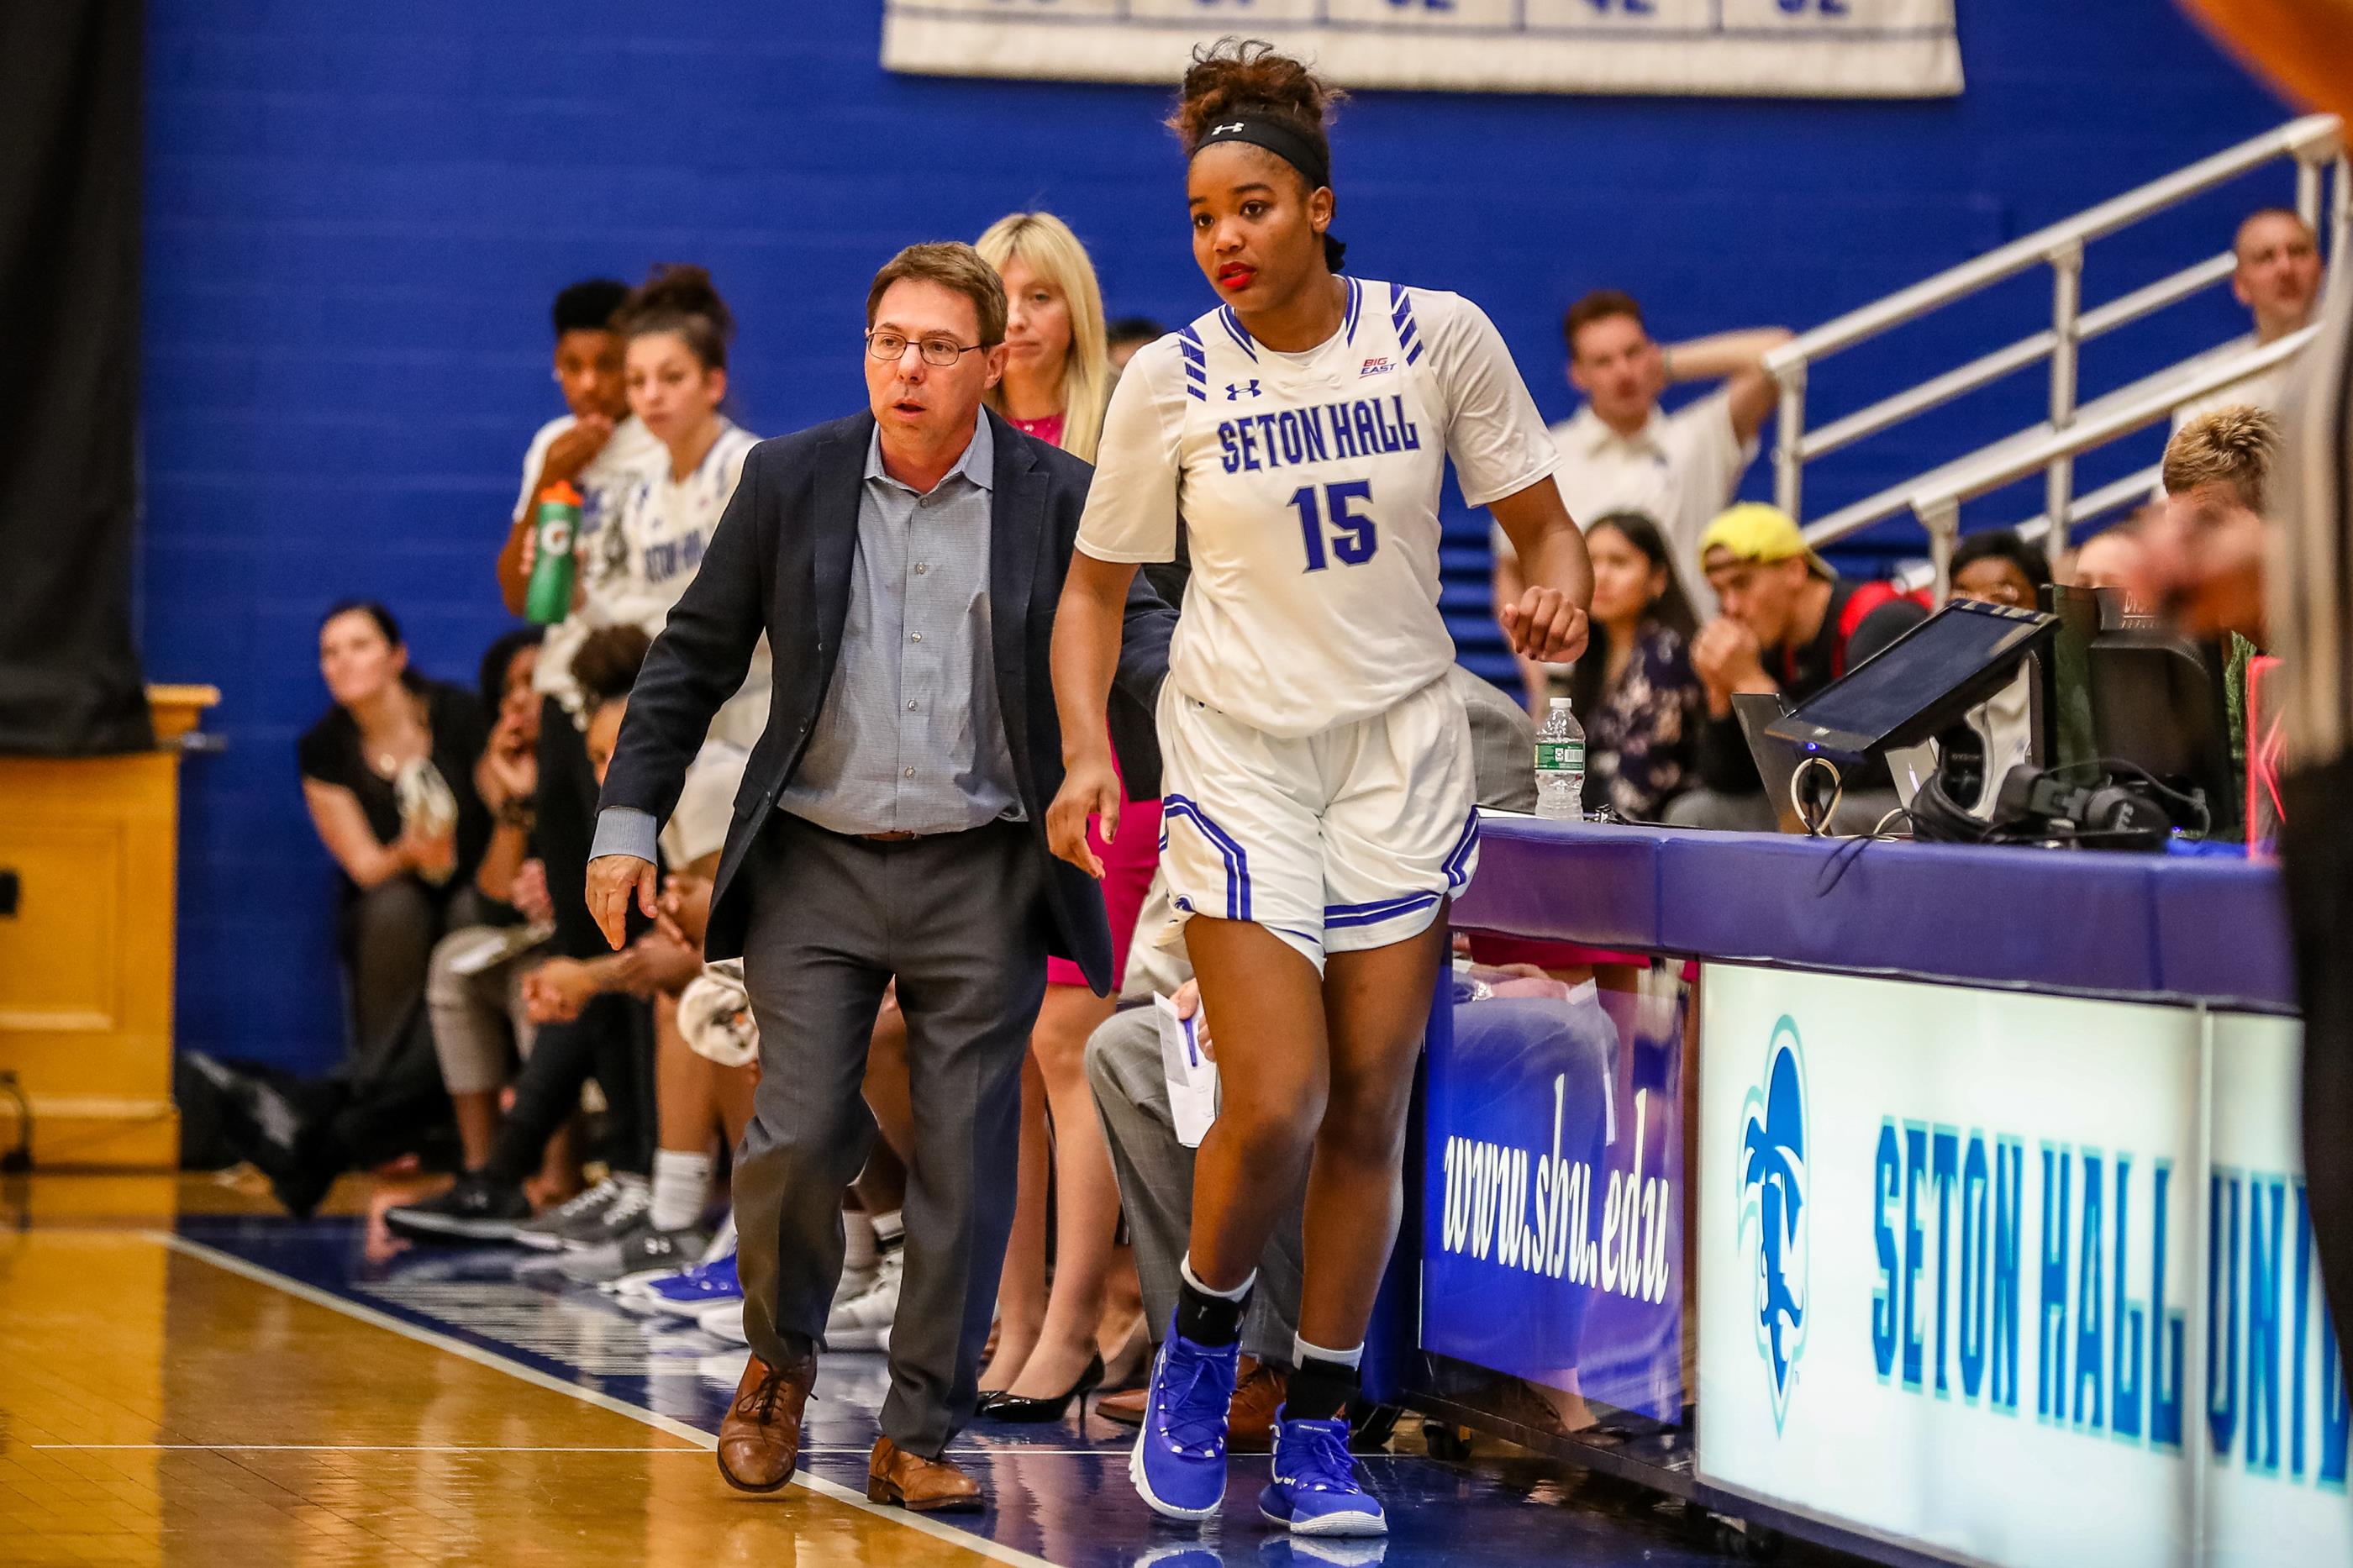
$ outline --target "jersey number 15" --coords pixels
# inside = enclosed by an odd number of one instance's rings
[[[1376,524],[1352,503],[1371,504],[1371,487],[1367,480],[1335,482],[1322,488],[1320,507],[1317,488],[1304,485],[1295,491],[1289,503],[1300,515],[1308,572],[1322,571],[1329,565],[1326,543],[1327,527],[1329,534],[1329,553],[1345,564],[1359,564],[1369,559],[1378,547]]]

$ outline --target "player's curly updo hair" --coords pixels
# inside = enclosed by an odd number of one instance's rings
[[[670,331],[679,336],[706,369],[725,369],[728,346],[734,331],[733,317],[703,267],[664,262],[654,266],[646,281],[629,293],[613,320],[616,327],[627,339]]]
[[[1326,126],[1334,110],[1347,95],[1298,60],[1264,41],[1228,37],[1210,46],[1197,47],[1182,83],[1178,106],[1166,122],[1184,144],[1188,159],[1198,151],[1209,127],[1239,114],[1274,122],[1306,142],[1319,154],[1327,174],[1331,165],[1331,149]],[[1341,270],[1344,245],[1327,233],[1324,237],[1327,264],[1334,272]]]

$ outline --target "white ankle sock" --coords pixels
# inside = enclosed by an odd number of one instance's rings
[[[1294,1334],[1293,1368],[1303,1367],[1310,1357],[1327,1363],[1359,1369],[1365,1348],[1361,1342],[1355,1348],[1345,1351],[1336,1351],[1315,1345]]]
[[[845,1238],[844,1267],[846,1271],[870,1271],[876,1266],[879,1257],[875,1227],[870,1216],[862,1211],[845,1211],[843,1215]]]
[[[665,1149],[655,1152],[649,1217],[652,1226],[658,1231],[675,1231],[689,1228],[700,1218],[709,1198],[713,1161],[708,1153],[677,1152]]]
[[[904,1232],[902,1211],[893,1211],[871,1214],[871,1219],[879,1251],[886,1255],[898,1249],[902,1242]]]
[[[1255,1281],[1256,1274],[1255,1269],[1238,1286],[1229,1290],[1220,1290],[1208,1287],[1201,1281],[1191,1267],[1188,1252],[1180,1264],[1180,1274],[1185,1283],[1202,1295],[1229,1301],[1240,1301],[1249,1294]]]

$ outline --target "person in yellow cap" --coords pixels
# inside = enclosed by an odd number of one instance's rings
[[[1770,832],[1778,820],[1731,703],[1735,693],[1779,694],[1792,705],[1810,697],[1926,617],[1927,606],[1884,583],[1852,583],[1841,578],[1806,544],[1797,521],[1777,507],[1744,502],[1721,512],[1705,529],[1699,542],[1699,563],[1720,605],[1719,616],[1702,628],[1692,647],[1692,664],[1704,689],[1705,714],[1698,752],[1699,785],[1668,806],[1666,821],[1680,826]],[[1848,781],[1846,818],[1894,805],[1891,791],[1883,805],[1873,795],[1888,786],[1883,764]]]

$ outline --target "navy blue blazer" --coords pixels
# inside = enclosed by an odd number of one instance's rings
[[[736,881],[745,856],[801,762],[831,682],[846,621],[866,458],[876,422],[866,412],[761,443],[748,453],[738,486],[695,574],[638,673],[599,805],[635,808],[667,821],[717,709],[741,687],[760,635],[768,636],[775,668],[769,719],[747,764],[721,860],[705,942],[708,959],[740,956],[748,921],[747,896]],[[1042,922],[1047,951],[1077,963],[1099,994],[1117,984],[1103,900],[1094,882],[1048,850],[1045,812],[1062,783],[1061,745],[1049,665],[1052,625],[1093,468],[986,411],[995,439],[989,576],[995,681],[1029,840],[1047,869]],[[1149,710],[1165,673],[1176,613],[1138,573],[1127,601],[1116,691]],[[974,910],[975,920],[1003,920],[1004,910]]]

